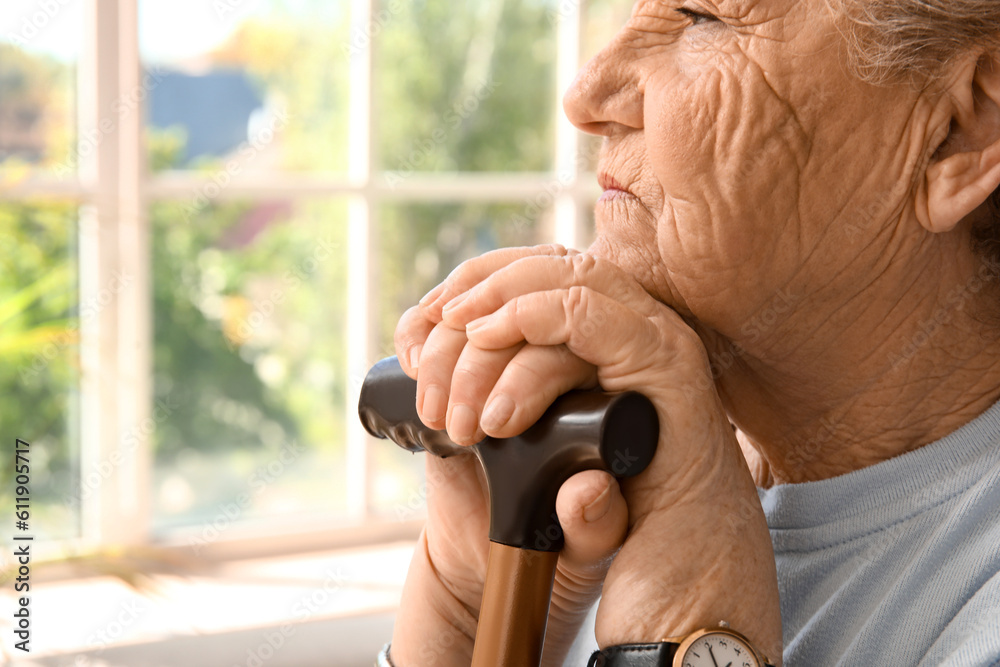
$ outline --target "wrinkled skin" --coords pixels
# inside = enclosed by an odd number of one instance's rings
[[[467,262],[402,318],[396,334],[397,353],[418,383],[417,409],[426,425],[445,429],[459,443],[512,435],[529,426],[558,394],[576,387],[642,391],[656,404],[664,431],[651,469],[621,487],[598,472],[572,478],[560,491],[559,512],[566,534],[546,648],[546,664],[559,664],[585,609],[604,588],[596,632],[601,645],[661,639],[727,620],[780,664],[781,628],[773,554],[755,486],[823,479],[864,467],[933,441],[984,411],[1000,394],[1000,363],[992,335],[970,288],[984,266],[970,248],[969,230],[1000,177],[1000,68],[972,53],[931,85],[874,87],[858,80],[847,67],[844,41],[822,0],[640,2],[623,30],[580,74],[566,98],[566,114],[580,129],[606,137],[599,168],[606,194],[597,205],[597,241],[582,255],[555,247],[503,250]],[[392,645],[397,665],[469,664],[487,546],[469,526],[485,526],[483,491],[472,470],[441,474],[450,463],[429,460],[429,520],[410,573]],[[948,308],[948,331],[907,352],[906,346],[944,308]],[[443,635],[454,639],[451,650],[426,652]],[[595,499],[604,512],[584,520]]]

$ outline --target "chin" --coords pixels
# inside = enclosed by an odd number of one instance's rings
[[[653,298],[671,308],[686,319],[691,319],[693,315],[670,281],[666,265],[660,252],[655,226],[638,220],[633,216],[607,216],[608,208],[599,205],[597,209],[596,238],[586,252],[592,255],[613,263],[637,281]]]

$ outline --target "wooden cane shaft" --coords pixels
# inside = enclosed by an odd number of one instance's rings
[[[472,667],[537,667],[540,662],[557,560],[559,552],[545,552],[525,550],[491,542],[482,602],[472,663]]]

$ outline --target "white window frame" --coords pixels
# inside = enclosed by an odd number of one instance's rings
[[[152,543],[150,489],[153,462],[151,437],[134,437],[148,432],[152,416],[152,295],[148,203],[184,199],[208,185],[210,177],[179,171],[150,174],[145,163],[143,105],[121,114],[121,105],[145,94],[138,38],[138,0],[83,0],[85,38],[78,69],[79,137],[101,136],[96,149],[80,160],[77,183],[36,176],[0,192],[0,201],[45,197],[71,197],[80,201],[80,303],[92,303],[118,276],[130,281],[91,321],[81,322],[81,470],[84,476],[103,462],[112,462],[114,471],[82,503],[81,538],[71,546],[86,551],[110,545],[143,546]],[[582,228],[599,190],[582,154],[580,135],[563,116],[561,98],[578,70],[586,0],[562,0],[554,13],[557,43],[554,170],[546,173],[419,174],[391,186],[374,160],[374,96],[373,39],[364,41],[350,61],[349,168],[347,175],[274,173],[240,178],[219,193],[217,200],[345,197],[348,202],[348,314],[347,357],[350,362],[347,415],[355,414],[360,384],[376,351],[372,283],[373,216],[382,202],[540,202],[553,208],[555,222],[552,240],[574,248],[585,234]],[[290,525],[276,541],[274,530],[235,529],[204,549],[203,557],[221,559],[413,538],[423,522],[372,521],[372,462],[370,440],[357,420],[349,420],[347,443],[348,522],[340,529],[330,530],[330,523]],[[350,0],[352,34],[371,34],[379,0]],[[193,531],[173,533],[162,546],[184,548]],[[109,118],[115,130],[106,131]]]

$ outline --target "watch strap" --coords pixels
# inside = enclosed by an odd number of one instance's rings
[[[383,647],[377,657],[375,667],[395,667],[392,662],[389,656],[390,644],[386,643]]]
[[[657,643],[637,644],[627,644],[608,647],[592,654],[588,663],[588,667],[672,667],[674,657],[679,647],[679,643],[669,642],[661,642]]]
[[[674,658],[681,644],[670,641],[664,641],[659,643],[627,644],[612,646],[593,653],[589,659],[587,667],[672,667]],[[775,667],[765,659],[763,667]]]

